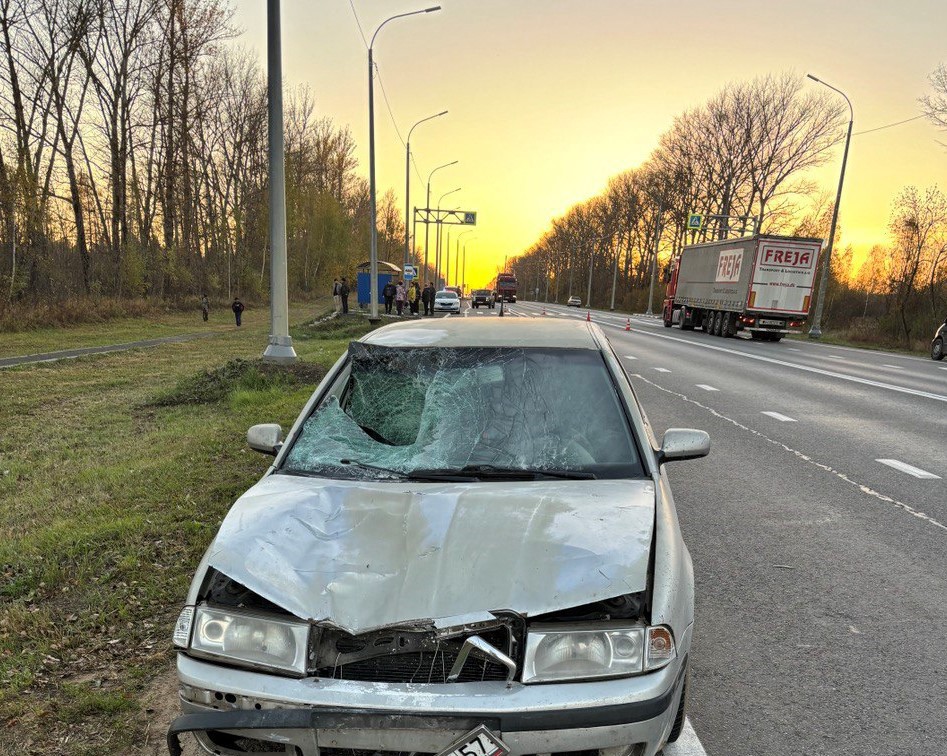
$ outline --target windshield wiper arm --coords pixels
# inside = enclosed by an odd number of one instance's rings
[[[399,479],[404,479],[407,477],[404,472],[381,466],[374,465],[351,459],[340,459],[339,464],[346,466],[351,466],[362,469],[386,473],[390,475],[395,476]]]
[[[418,469],[409,473],[409,478],[447,480],[531,480],[553,479],[574,480],[589,480],[596,479],[596,474],[585,471],[527,468],[509,468],[499,467],[487,464],[467,465],[460,468],[436,469]]]

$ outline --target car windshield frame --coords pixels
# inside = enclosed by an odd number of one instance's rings
[[[390,347],[353,342],[346,358],[330,387],[323,391],[295,432],[289,438],[273,472],[310,477],[346,480],[394,481],[415,480],[442,480],[464,482],[497,480],[608,479],[644,479],[650,477],[643,448],[644,444],[618,381],[627,381],[626,375],[614,373],[600,349],[549,347],[410,347]],[[521,464],[497,464],[493,461],[461,457],[450,464],[432,464],[429,457],[422,453],[403,464],[386,464],[385,448],[406,449],[420,442],[396,444],[373,435],[370,427],[363,425],[351,414],[353,385],[359,359],[363,359],[365,350],[412,352],[433,359],[436,353],[452,352],[461,356],[461,362],[490,358],[492,354],[509,360],[527,359],[535,355],[558,359],[573,353],[583,359],[593,358],[607,385],[619,422],[607,430],[614,434],[619,427],[623,435],[622,453],[628,452],[627,457],[618,462],[599,463],[585,447],[581,447],[590,461],[582,464],[559,464],[578,434],[569,432],[569,442],[561,448],[554,444],[545,449],[555,448],[556,453],[547,460],[541,457],[526,460]],[[357,442],[332,459],[303,460],[301,442],[338,451],[338,447],[325,447],[325,439],[316,435],[307,437],[310,422],[333,403],[331,410],[337,420],[344,414],[356,430],[347,429],[347,433],[358,436]],[[499,383],[499,390],[515,392],[516,388],[508,389],[505,379]],[[446,445],[440,453],[450,456],[454,448]],[[485,412],[488,417],[494,407],[487,403]],[[563,432],[558,439],[559,445],[568,436]],[[549,406],[554,404],[555,397],[549,397]],[[366,434],[363,439],[357,429]],[[455,398],[462,396],[458,389]],[[334,436],[332,444],[340,440]],[[561,416],[557,419],[563,428]]]

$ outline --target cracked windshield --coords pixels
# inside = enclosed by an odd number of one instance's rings
[[[283,472],[331,474],[342,477],[387,478],[421,470],[489,474],[498,470],[587,473],[581,477],[630,477],[641,472],[622,407],[600,354],[590,350],[467,348],[394,348],[353,343],[349,348],[352,372],[341,396],[331,395],[310,417],[288,455]],[[586,396],[582,413],[571,412],[577,396]]]

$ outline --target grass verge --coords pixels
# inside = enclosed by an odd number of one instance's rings
[[[128,753],[145,736],[141,697],[155,675],[171,662],[170,632],[194,568],[231,503],[266,470],[268,459],[245,448],[245,428],[257,422],[279,422],[288,427],[320,378],[351,340],[371,328],[361,317],[305,327],[309,337],[294,341],[301,363],[285,372],[258,361],[269,329],[265,311],[249,311],[243,328],[225,331],[216,338],[0,371],[0,422],[6,431],[0,439],[0,719],[0,753],[87,755]],[[296,307],[290,317],[301,323],[312,311]]]

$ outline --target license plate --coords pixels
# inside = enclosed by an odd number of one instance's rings
[[[759,324],[767,326],[782,326],[784,325],[783,321],[778,320],[764,319],[760,319]]]
[[[511,750],[493,733],[485,725],[480,725],[454,742],[436,756],[507,756]]]

